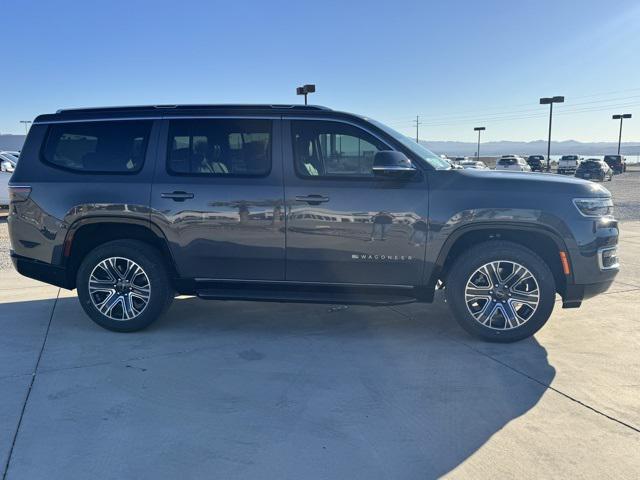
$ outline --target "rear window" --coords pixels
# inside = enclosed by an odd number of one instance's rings
[[[578,158],[577,156],[573,155],[566,155],[568,156],[563,156],[562,155],[561,160],[566,160],[570,161],[577,160]]]
[[[504,159],[499,159],[498,164],[501,165],[513,165],[516,163],[516,159],[512,158],[502,158]]]
[[[78,122],[55,124],[50,126],[43,154],[45,160],[49,163],[62,168],[83,172],[128,173],[134,173],[140,170],[143,164],[152,123],[151,121],[109,121],[107,122]]]
[[[169,127],[168,160],[167,167],[170,173],[177,174],[215,176],[265,176],[271,171],[271,138],[272,124],[271,120],[235,119],[212,119],[210,120],[172,120]]]

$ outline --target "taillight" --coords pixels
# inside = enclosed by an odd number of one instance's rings
[[[15,203],[22,202],[26,201],[29,197],[31,192],[31,187],[22,185],[9,185],[9,198],[11,203]]]

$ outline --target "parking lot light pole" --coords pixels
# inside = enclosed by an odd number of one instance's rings
[[[544,105],[549,104],[550,105],[549,126],[548,137],[547,160],[547,172],[551,171],[550,170],[550,149],[551,137],[552,121],[553,103],[564,103],[564,96],[555,96],[553,97],[546,97],[540,98],[540,104]]]
[[[310,93],[314,93],[316,90],[315,84],[306,84],[304,85],[296,88],[296,94],[299,95],[304,95],[305,106],[306,104],[307,106],[307,95]]]
[[[478,133],[478,139],[476,156],[476,160],[479,161],[480,155],[479,156],[480,150],[480,141],[481,131],[487,130],[486,129],[486,127],[474,127],[474,131],[477,131]]]
[[[32,121],[25,120],[21,120],[18,122],[24,124],[25,130],[25,134],[28,134],[29,126],[32,122]]]
[[[632,114],[617,114],[612,116],[612,119],[616,120],[620,119],[619,136],[617,154],[620,155],[621,145],[621,141],[622,129],[623,119],[627,118],[632,118]]]

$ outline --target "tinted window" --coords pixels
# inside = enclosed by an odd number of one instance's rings
[[[168,149],[168,170],[173,173],[182,174],[223,176],[264,175],[268,174],[271,168],[271,140],[272,122],[268,120],[230,119],[212,119],[210,120],[174,120],[170,122]]]
[[[62,167],[79,171],[92,172],[130,173],[138,171],[143,163],[152,122],[148,121],[129,121],[119,122],[84,122],[61,124],[55,124],[50,127],[44,151],[44,157],[47,162]]]
[[[292,121],[292,136],[296,171],[303,176],[345,176],[366,177],[374,175],[372,170],[374,156],[377,151],[388,149],[384,144],[368,133],[354,126],[338,122],[324,121]]]

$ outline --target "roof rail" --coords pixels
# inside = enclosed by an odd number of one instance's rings
[[[327,111],[332,109],[323,106],[313,105],[279,104],[174,104],[170,105],[154,105],[122,106],[96,107],[59,109],[55,113],[90,112],[110,112],[117,111],[121,112],[125,111],[127,112],[144,111],[164,109],[181,110],[227,110],[231,109],[248,110],[273,109],[305,110],[312,111],[323,110]]]

